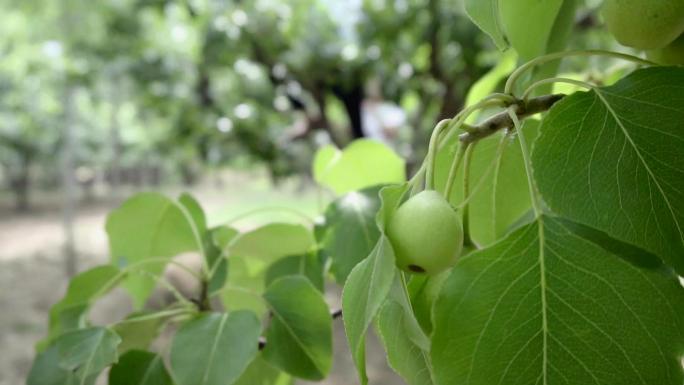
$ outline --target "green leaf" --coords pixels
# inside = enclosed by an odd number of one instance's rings
[[[524,62],[546,53],[548,43],[556,19],[564,0],[510,0],[506,1],[497,1],[504,30],[508,39]]]
[[[479,245],[487,245],[499,239],[509,231],[511,226],[532,207],[528,192],[526,175],[519,142],[517,136],[507,136],[503,131],[475,143],[470,166],[470,192],[472,196],[469,201],[470,211],[475,214],[470,216],[470,231],[472,240]],[[435,169],[435,186],[438,191],[444,191],[450,168],[455,155],[455,143],[459,139],[455,138],[453,144],[437,152],[437,161]],[[462,187],[464,170],[462,166],[456,174],[455,184],[449,199],[453,206],[458,206],[465,200]],[[523,130],[527,137],[535,137],[538,131],[539,121],[529,119],[524,122]],[[504,147],[500,150],[502,139]],[[497,156],[501,151],[501,157]]]
[[[110,265],[105,265],[96,267],[78,274],[70,280],[65,296],[61,300],[52,306],[50,310],[48,335],[44,340],[39,343],[39,350],[42,350],[58,336],[68,331],[86,326],[86,318],[87,312],[94,300],[104,295],[116,285],[123,277],[119,269]]]
[[[90,328],[76,330],[62,335],[55,342],[55,346],[57,350],[59,358],[59,366],[67,370],[75,372],[81,384],[86,383],[88,377],[98,374],[105,368],[118,360],[117,347],[121,341],[120,337],[115,333],[108,329],[103,327],[92,327]]]
[[[346,334],[348,341],[362,384],[366,385],[368,380],[365,368],[365,334],[388,294],[396,271],[394,254],[390,243],[386,236],[382,235],[371,254],[354,268],[348,277],[343,290],[342,299],[343,316]]]
[[[319,151],[314,162],[314,174],[318,183],[330,188],[337,194],[341,194],[380,184],[400,183],[406,181],[405,164],[402,158],[391,149],[382,143],[374,140],[366,139],[357,139],[343,150],[333,154],[328,146]]]
[[[317,183],[322,184],[326,174],[331,166],[338,160],[337,158],[341,156],[341,152],[334,146],[329,144],[322,147],[316,151],[312,165],[312,172],[314,179]]]
[[[262,269],[274,262],[278,259],[287,256],[304,254],[314,247],[315,241],[312,232],[304,226],[298,224],[284,223],[271,223],[248,232],[240,234],[232,240],[228,250],[230,256],[240,256],[245,258],[246,260],[255,270]]]
[[[337,282],[343,284],[353,267],[366,258],[376,243],[380,234],[375,221],[376,216],[380,206],[379,187],[372,187],[356,192],[351,192],[337,199],[328,206],[325,212],[325,232],[321,241],[323,249],[331,259],[331,271],[334,275]]]
[[[292,385],[293,381],[292,377],[270,365],[259,355],[252,362],[234,385]]]
[[[266,315],[266,308],[261,298],[264,288],[264,275],[263,270],[255,272],[251,272],[244,258],[237,256],[232,256],[229,258],[228,281],[220,293],[222,302],[226,309],[231,311],[238,310],[250,310],[260,316]]]
[[[178,385],[231,385],[237,380],[257,354],[258,340],[261,330],[261,324],[255,315],[248,311],[236,311],[229,313],[210,313],[204,314],[182,326],[173,338],[170,355],[171,368],[174,378]]]
[[[531,203],[527,187],[527,179],[519,141],[517,136],[501,137],[506,133],[500,133],[478,143],[475,149],[470,172],[472,177],[471,188],[475,189],[477,185],[481,183],[478,190],[473,190],[474,194],[469,204],[472,214],[470,218],[470,229],[472,238],[478,245],[486,245],[490,244],[506,235],[513,224],[531,208]],[[538,132],[539,121],[529,119],[524,122],[523,130],[527,138],[535,138]],[[497,159],[496,154],[501,140],[505,140],[503,151],[501,158]]]
[[[433,276],[419,275],[412,276],[407,286],[415,318],[424,332],[429,336],[432,332],[433,328],[432,317],[433,306],[441,289],[443,283],[450,274],[450,270],[448,270]]]
[[[80,383],[74,372],[63,368],[59,366],[59,356],[57,347],[53,346],[38,354],[35,358],[27,378],[26,385],[76,385]],[[93,385],[97,375],[93,375],[84,382],[84,384]]]
[[[125,319],[112,327],[113,331],[120,336],[122,341],[118,347],[118,353],[122,354],[132,349],[143,350],[147,349],[152,342],[157,338],[160,329],[166,320],[164,317],[156,317],[155,312],[147,311],[133,312]]]
[[[169,259],[180,253],[201,249],[199,234],[193,223],[188,218],[179,204],[157,193],[140,193],[127,200],[121,207],[111,212],[107,219],[106,228],[109,238],[110,251],[113,263],[118,266],[127,266],[154,258],[162,258],[161,262],[141,265],[138,269],[158,276],[163,270],[165,265],[163,258]],[[133,297],[136,308],[141,307],[155,286],[155,280],[146,275],[130,275],[125,281],[123,285]]]
[[[207,231],[207,223],[206,216],[200,204],[191,194],[187,193],[182,193],[178,199],[178,201],[182,208],[186,210],[188,215],[192,220],[199,235],[203,240],[206,235]]]
[[[315,288],[322,292],[324,289],[324,282],[323,271],[324,267],[320,256],[315,254],[309,253],[309,254],[298,256],[290,256],[281,259],[269,266],[265,274],[265,286],[268,286],[279,278],[289,276],[302,276],[308,279]]]
[[[358,371],[361,382],[365,385],[369,381],[366,374],[365,351],[365,335],[369,327],[388,295],[392,286],[396,271],[395,258],[392,246],[386,236],[382,234],[369,256],[354,267],[347,278],[342,295],[343,319],[347,338],[353,359]],[[380,229],[384,229],[386,223],[397,208],[403,196],[407,190],[407,184],[397,186],[384,187],[380,193],[382,203],[376,219],[377,224]]]
[[[409,338],[405,332],[404,328],[397,326],[403,324],[406,320],[407,314],[402,306],[394,300],[388,300],[383,306],[380,311],[377,318],[377,327],[382,341],[387,353],[388,362],[392,368],[404,378],[409,385],[431,385],[434,383],[431,375],[432,370],[429,358],[429,353],[418,346]]]
[[[639,70],[612,86],[571,95],[554,106],[542,122],[540,135],[534,146],[532,158],[535,179],[545,201],[552,211],[582,224],[598,229],[617,239],[635,245],[656,255],[684,275],[684,156],[681,156],[684,143],[682,124],[684,120],[684,95],[681,91],[684,86],[684,69],[673,67],[659,67]]]
[[[138,350],[131,350],[121,357],[118,363],[113,365],[109,373],[109,385],[172,385],[173,382],[164,365],[162,357],[156,354],[150,352]]]
[[[239,235],[239,231],[229,226],[222,225],[214,228],[211,231],[213,243],[222,250],[225,250],[233,239],[238,235]]]
[[[676,277],[665,269],[650,270],[639,268],[574,232],[558,219],[542,215],[537,221],[523,227],[495,245],[464,257],[458,262],[444,286],[434,310],[435,322],[431,355],[437,382],[441,384],[467,383],[472,385],[511,384],[600,384],[623,385],[645,384],[680,385],[682,381],[681,348],[684,341],[684,292]]]
[[[289,276],[277,280],[270,285],[264,294],[264,298],[267,302],[273,315],[270,326],[267,332],[267,343],[263,351],[263,356],[266,361],[292,375],[298,377],[311,380],[320,380],[326,377],[330,370],[332,363],[332,319],[327,305],[321,293],[305,277]]]
[[[502,23],[499,11],[499,4],[500,0],[465,0],[465,8],[467,13],[476,25],[491,37],[496,45],[501,50],[506,49],[509,45]]]

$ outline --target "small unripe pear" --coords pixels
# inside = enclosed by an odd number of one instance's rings
[[[445,270],[454,265],[462,250],[463,244],[463,230],[460,216],[447,200],[434,190],[426,190],[412,197],[400,206],[391,218],[387,227],[387,235],[393,247],[395,253],[397,266],[402,269],[414,273],[422,273],[433,275]]]
[[[621,44],[643,50],[664,48],[684,32],[684,0],[605,0],[602,10],[602,14],[608,29]]]

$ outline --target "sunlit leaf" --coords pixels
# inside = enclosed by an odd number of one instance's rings
[[[139,270],[158,275],[164,270],[164,259],[168,259],[180,253],[200,249],[201,238],[197,238],[196,230],[191,222],[184,213],[179,204],[157,193],[141,193],[130,198],[117,209],[111,212],[107,219],[106,228],[109,238],[110,251],[113,263],[118,266],[129,266],[135,264],[139,264]],[[131,274],[123,284],[133,297],[136,307],[141,307],[155,286],[155,280],[147,275]],[[154,258],[161,258],[158,262],[144,264],[139,263]]]
[[[383,184],[400,183],[406,180],[404,160],[392,150],[381,142],[369,139],[359,139],[353,142],[342,151],[331,156],[329,147],[324,147],[314,163],[314,172],[318,173],[317,182],[331,189],[338,194],[342,194],[371,186]]]

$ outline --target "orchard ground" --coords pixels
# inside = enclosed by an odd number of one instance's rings
[[[34,344],[46,335],[49,307],[61,298],[67,285],[63,261],[63,230],[59,193],[36,193],[33,197],[34,207],[29,213],[19,214],[12,210],[10,196],[0,195],[0,310],[0,385],[23,385],[34,355]],[[321,211],[330,197],[318,191],[308,183],[290,179],[274,189],[263,175],[255,178],[253,174],[230,172],[221,175],[221,185],[217,185],[217,178],[209,178],[206,182],[187,190],[197,197],[207,213],[209,224],[216,224],[258,207],[283,206],[296,209],[312,216]],[[108,261],[107,241],[104,225],[108,211],[117,206],[121,199],[100,198],[87,203],[80,203],[75,220],[76,247],[79,260],[79,271]],[[348,350],[341,319],[334,322],[335,361],[332,375],[320,384],[326,385],[353,384],[359,382]],[[124,292],[112,293],[97,303],[91,314],[92,321],[99,324],[106,324],[121,318],[131,309]],[[387,366],[384,352],[375,339],[371,339],[368,347],[369,375],[373,384],[404,384]],[[275,220],[294,220],[291,215],[268,212],[240,220],[237,225],[244,229]],[[340,290],[334,288],[328,291],[327,299],[332,306],[339,307]],[[186,190],[177,187],[165,187],[160,191],[173,197]],[[122,199],[136,191],[120,191]]]

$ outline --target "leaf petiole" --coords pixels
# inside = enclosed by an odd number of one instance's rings
[[[604,56],[616,58],[644,65],[657,65],[650,61],[633,55],[610,51],[604,50],[579,50],[577,51],[569,51],[557,52],[541,56],[527,62],[519,67],[509,76],[504,89],[505,94],[513,95],[515,83],[516,83],[523,73],[537,66],[551,61],[564,59],[568,57],[585,56]]]

